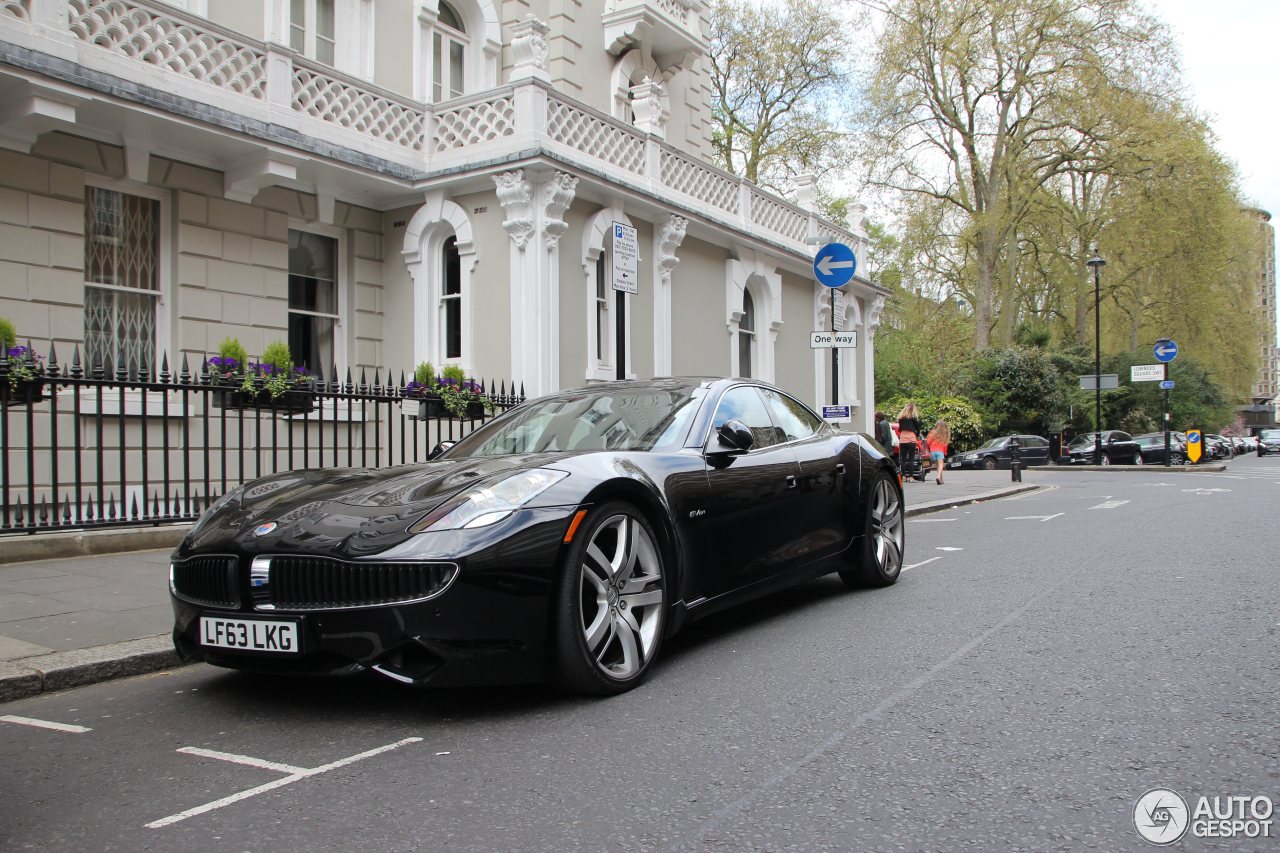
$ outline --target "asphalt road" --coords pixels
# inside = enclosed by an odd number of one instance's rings
[[[1197,796],[1264,795],[1280,802],[1276,558],[1280,540],[1280,460],[1242,457],[1224,474],[1047,471],[1040,491],[914,519],[908,523],[908,572],[888,590],[850,592],[832,577],[695,625],[667,644],[655,677],[633,693],[607,700],[577,700],[540,688],[410,692],[382,682],[294,681],[251,677],[199,666],[32,698],[0,707],[0,850],[648,850],[1145,849],[1132,820],[1135,801],[1149,789],[1165,785],[1194,804]],[[1277,838],[1199,839],[1186,837],[1179,849],[1280,849]],[[7,716],[87,728],[55,731]]]

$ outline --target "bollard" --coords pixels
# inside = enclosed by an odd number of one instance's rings
[[[1020,445],[1016,435],[1009,440],[1011,477],[1012,482],[1022,482],[1021,472]]]

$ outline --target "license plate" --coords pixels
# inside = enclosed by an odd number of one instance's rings
[[[202,616],[200,620],[200,645],[222,648],[281,654],[298,654],[300,650],[298,623],[293,621],[277,621],[236,619]]]

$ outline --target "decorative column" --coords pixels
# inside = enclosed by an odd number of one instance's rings
[[[631,107],[635,117],[634,126],[641,132],[665,139],[665,129],[670,112],[664,86],[658,82],[646,77],[644,81],[631,87],[632,97]]]
[[[523,81],[529,79],[537,79],[549,82],[548,58],[549,52],[548,38],[550,31],[550,26],[531,13],[510,26],[513,67],[510,73],[509,82]]]
[[[502,226],[511,239],[510,261],[511,335],[511,375],[517,386],[523,383],[527,396],[538,396],[559,388],[559,241],[568,228],[562,217],[575,196],[578,178],[561,172],[542,173],[517,169],[494,177],[498,199],[507,215]]]
[[[654,374],[659,377],[672,375],[672,272],[679,260],[676,253],[686,234],[687,219],[672,214],[655,233],[655,248],[654,255],[657,259],[654,270],[655,301],[654,324]]]

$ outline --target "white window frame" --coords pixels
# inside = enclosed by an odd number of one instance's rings
[[[416,211],[407,226],[401,251],[413,285],[413,363],[430,362],[438,368],[455,363],[469,376],[474,374],[473,274],[478,258],[471,222],[466,210],[437,191],[429,194],[426,202]],[[456,237],[460,268],[462,345],[460,358],[446,358],[444,289],[443,246],[450,236]]]
[[[755,378],[751,371],[744,371],[741,364],[741,357],[743,338],[748,339],[748,352],[753,371],[758,369],[760,359],[759,350],[759,328],[760,312],[755,308],[756,298],[748,281],[748,286],[743,289],[742,294],[741,310],[738,319],[738,346],[737,350],[738,362],[736,375],[745,378]],[[746,304],[748,298],[752,303],[752,326],[748,329],[741,324],[747,317]]]
[[[625,379],[637,378],[634,371],[632,323],[634,312],[634,301],[628,293],[613,290],[611,280],[605,287],[606,322],[597,325],[599,260],[603,257],[603,267],[606,276],[610,276],[612,268],[612,235],[614,221],[631,226],[631,220],[620,210],[611,207],[597,212],[588,222],[584,230],[582,260],[585,275],[586,337],[587,345],[585,379],[589,381],[614,381],[618,379],[615,302],[618,293],[623,298],[625,305],[623,349],[626,362]],[[597,330],[601,326],[609,337],[602,347]],[[604,359],[599,356],[600,352],[606,353]]]
[[[775,355],[778,332],[783,324],[781,318],[781,276],[776,267],[767,257],[742,248],[734,248],[735,256],[726,261],[726,291],[725,299],[730,371],[731,376],[740,376],[739,353],[740,324],[743,314],[743,291],[750,288],[755,312],[755,348],[753,353],[752,378],[768,382],[775,382]]]
[[[334,17],[334,68],[371,81],[374,75],[375,0],[335,0]],[[270,0],[265,6],[267,18],[265,29],[270,40],[287,46],[291,45],[292,24],[290,0]],[[315,0],[305,0],[307,6],[304,18],[304,46],[303,55],[315,60],[315,21],[316,15]]]
[[[347,268],[347,234],[345,230],[312,222],[290,219],[288,230],[310,233],[336,240],[336,295],[337,315],[292,309],[288,305],[288,277],[291,273],[286,263],[286,270],[284,298],[286,309],[285,340],[288,340],[288,317],[294,313],[335,319],[333,361],[337,368],[337,376],[330,375],[335,365],[331,364],[320,366],[308,365],[309,370],[314,373],[323,372],[325,379],[331,381],[343,378],[349,366],[348,353],[348,319],[352,314],[349,279]],[[302,364],[301,354],[290,352],[296,364]]]
[[[470,323],[470,299],[466,290],[470,278],[465,272],[461,251],[459,249],[459,291],[455,296],[447,293],[447,266],[444,249],[450,238],[454,238],[456,249],[460,242],[452,231],[442,230],[435,243],[435,279],[438,284],[438,325],[437,346],[439,358],[432,363],[443,365],[457,364],[465,369],[469,362],[468,358],[471,334]],[[459,306],[459,355],[452,357],[448,356],[448,307],[450,300],[456,300]]]
[[[413,94],[415,99],[425,102],[434,102],[433,87],[434,35],[449,36],[462,35],[464,43],[462,94],[493,88],[498,85],[499,61],[502,49],[502,34],[498,12],[491,0],[447,0],[463,25],[465,32],[460,34],[452,28],[439,23],[439,0],[421,0],[413,53]],[[441,56],[443,68],[447,68],[449,58]],[[441,100],[447,100],[453,96],[444,91]]]
[[[151,368],[158,376],[164,355],[170,355],[170,370],[175,369],[172,335],[173,325],[171,314],[172,298],[172,256],[173,246],[170,221],[171,211],[171,192],[126,180],[111,180],[88,174],[85,179],[85,188],[103,189],[154,200],[159,203],[157,216],[159,229],[156,261],[157,281],[155,312],[154,352]],[[119,292],[133,293],[146,292],[133,288],[89,282],[86,269],[82,271],[84,286]],[[87,356],[87,340],[82,318],[82,336]],[[82,205],[87,206],[87,200],[82,194]]]

